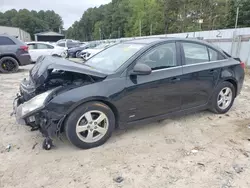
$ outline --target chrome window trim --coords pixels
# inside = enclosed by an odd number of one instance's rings
[[[166,68],[157,70],[153,70],[152,73],[155,72],[157,72],[167,70],[173,70],[174,69],[184,67],[181,65],[178,66],[169,68]]]
[[[192,66],[201,65],[213,63],[223,62],[229,60],[227,59],[222,59],[224,60],[211,61],[198,63],[194,64],[184,65],[179,66],[181,65],[174,67],[161,69],[157,70],[153,70],[152,73],[154,72],[158,72],[166,70],[171,70],[182,67],[183,68]]]
[[[185,65],[183,65],[183,69],[185,67],[187,67],[193,66],[200,65],[208,64],[221,62],[228,61],[228,59],[224,59],[222,60],[210,61],[198,63],[191,64]]]

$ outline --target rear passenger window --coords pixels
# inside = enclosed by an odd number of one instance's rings
[[[61,43],[58,43],[57,46],[64,47],[65,47],[65,42]]]
[[[210,61],[214,61],[221,60],[225,59],[220,53],[210,48],[208,48],[210,59]]]
[[[46,44],[38,43],[37,45],[36,43],[37,49],[50,49],[50,46]]]
[[[29,51],[30,50],[36,49],[35,44],[28,44]]]
[[[0,36],[0,45],[15,45],[15,44],[10,38],[6,37]]]
[[[185,56],[186,65],[195,64],[204,62],[208,62],[209,61],[209,57],[207,49],[207,47],[203,45],[192,43],[183,43],[183,47]]]

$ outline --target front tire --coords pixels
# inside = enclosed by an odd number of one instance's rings
[[[219,84],[214,93],[212,98],[212,102],[211,111],[212,111],[217,114],[223,114],[228,112],[231,108],[234,102],[236,94],[236,91],[234,85],[231,83],[226,81]]]
[[[10,73],[17,72],[19,68],[19,65],[17,60],[12,57],[6,56],[7,57],[2,57],[0,60],[0,72],[5,73]]]
[[[68,139],[71,143],[77,147],[84,149],[88,149],[90,148],[97,147],[103,144],[110,138],[115,127],[115,118],[114,114],[110,108],[106,105],[100,102],[89,102],[82,105],[77,108],[70,114],[65,123],[65,129],[66,135]]]

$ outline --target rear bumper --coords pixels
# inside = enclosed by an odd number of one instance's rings
[[[241,92],[243,86],[244,80],[244,75],[238,82],[238,86],[236,96],[238,96]]]
[[[31,64],[31,58],[29,54],[27,53],[28,54],[23,54],[18,57],[19,62],[20,66],[22,66],[26,65]]]

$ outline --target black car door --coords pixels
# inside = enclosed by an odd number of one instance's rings
[[[192,42],[181,42],[182,46],[181,50],[183,55],[182,56],[183,63],[182,89],[182,109],[187,109],[195,107],[204,106],[207,104],[217,83],[219,78],[220,72],[221,70],[219,61],[221,61],[223,57],[219,54],[216,50],[209,47],[204,44]]]
[[[169,42],[154,47],[149,50],[145,53],[138,59],[137,59],[136,63],[144,63],[152,68],[152,73],[148,75],[127,76],[127,85],[124,98],[123,99],[126,103],[124,101],[125,108],[127,111],[122,118],[127,119],[128,122],[138,120],[145,118],[164,114],[180,110],[181,106],[180,79],[182,72],[182,68],[181,64],[180,59],[177,58],[180,52],[177,50],[175,42]]]

